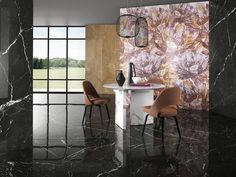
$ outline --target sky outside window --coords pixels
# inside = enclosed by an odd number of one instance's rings
[[[34,45],[33,50],[33,56],[35,57],[44,59],[47,58],[47,41],[45,40],[34,40],[33,43],[33,47]]]
[[[85,38],[85,27],[69,27],[68,30],[68,38]]]
[[[84,60],[85,58],[85,41],[83,40],[69,40],[68,43],[68,57],[71,58],[78,60]]]
[[[33,30],[33,38],[47,38],[48,36],[48,28],[46,27],[34,27]]]
[[[49,30],[49,38],[66,38],[66,28],[64,27],[50,27]]]
[[[68,57],[71,58],[78,60],[85,60],[85,40],[69,40],[68,45]],[[54,43],[52,46],[50,43],[50,58],[60,58],[65,57],[65,50],[66,46],[64,45]],[[45,49],[47,48],[47,43],[45,39],[45,42],[34,42],[34,57],[45,59],[47,58],[47,53],[45,53]],[[83,39],[85,38],[85,27],[69,27],[68,30],[68,38],[72,38],[72,39],[76,38]],[[66,39],[66,28],[64,27],[50,27],[49,30],[49,38],[61,38]],[[43,38],[47,39],[47,27],[34,27],[34,38]],[[37,41],[39,40],[34,40]]]

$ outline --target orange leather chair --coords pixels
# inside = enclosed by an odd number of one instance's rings
[[[159,84],[164,84],[163,80],[162,80],[159,78],[151,78],[146,82],[150,83]],[[158,88],[160,89],[155,89],[154,92],[154,97],[155,99],[158,95],[159,97],[160,92],[166,88]]]
[[[178,123],[176,116],[177,116],[179,104],[180,96],[180,91],[179,87],[170,87],[172,88],[167,88],[162,91],[158,97],[157,97],[152,105],[146,106],[143,109],[144,112],[147,113],[144,124],[142,134],[143,136],[145,128],[147,119],[149,115],[155,118],[160,118],[161,122],[162,134],[162,139],[164,139],[164,118],[171,117],[173,117],[175,120],[177,128],[179,135],[180,140],[181,138],[181,136]]]
[[[111,101],[110,100],[109,98],[100,97],[93,85],[89,81],[85,80],[86,81],[83,81],[84,99],[85,108],[83,116],[82,125],[84,124],[85,119],[85,115],[88,107],[90,107],[90,115],[89,113],[90,123],[91,121],[92,107],[94,106],[98,106],[101,118],[101,122],[103,123],[101,107],[103,105],[105,105],[107,113],[110,122],[110,116],[107,104]]]
[[[153,77],[151,78],[146,82],[150,83],[159,84],[164,84],[163,80],[157,77]],[[154,92],[154,100],[160,95],[161,91],[162,91],[166,88],[158,88],[160,89],[155,89]],[[159,128],[160,123],[161,123],[160,120],[154,119],[154,126],[155,128]],[[158,124],[158,120],[160,122],[159,125]]]

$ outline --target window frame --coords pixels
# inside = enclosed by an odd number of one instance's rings
[[[51,94],[53,93],[58,94],[62,93],[65,94],[65,93],[74,94],[83,93],[83,91],[68,91],[69,81],[83,81],[86,79],[69,79],[68,76],[69,69],[68,64],[68,49],[69,51],[68,44],[69,46],[68,42],[73,40],[80,41],[85,41],[86,44],[86,36],[83,38],[74,38],[76,37],[70,38],[68,36],[68,30],[69,28],[78,27],[84,27],[86,32],[86,27],[84,26],[57,26],[59,25],[53,26],[48,26],[34,25],[33,28],[36,27],[42,27],[47,28],[47,37],[45,38],[34,38],[34,35],[33,37],[33,41],[41,40],[42,41],[47,41],[47,78],[45,79],[34,79],[34,76],[32,77],[33,81],[45,81],[47,82],[47,86],[46,91],[34,91],[34,87],[33,89],[33,93],[44,94],[46,93]],[[66,78],[64,79],[55,79],[49,78],[49,55],[50,49],[49,51],[50,45],[50,41],[52,40],[59,40],[66,41],[66,59],[65,57],[66,63],[66,67],[65,65],[66,71]],[[66,28],[66,37],[64,38],[56,38],[50,37],[50,28],[53,27],[61,27]],[[50,81],[65,81],[65,85],[66,85],[65,91],[50,91],[50,84],[49,86]],[[86,61],[86,58],[85,59]]]

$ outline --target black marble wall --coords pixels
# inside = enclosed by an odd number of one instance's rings
[[[210,86],[210,109],[214,112],[227,116],[231,117],[236,118],[236,55],[236,35],[235,31],[236,27],[236,1],[232,0],[211,0],[210,3],[210,66],[210,78],[209,82]]]
[[[1,90],[0,88],[0,176],[4,176],[4,172],[1,169],[11,169],[11,166],[17,166],[16,163],[20,161],[31,161],[32,156],[28,154],[32,154],[32,83],[32,70],[31,66],[32,58],[32,36],[33,14],[33,0],[0,0],[0,67],[1,79],[0,84]]]
[[[14,176],[31,176],[32,152],[32,101],[31,97],[32,89],[32,71],[31,67],[32,57],[32,35],[33,13],[33,0],[0,0],[0,176],[12,176],[11,174],[15,174]],[[210,40],[209,44],[210,58],[210,101],[209,140],[209,176],[233,176],[236,174],[234,165],[236,162],[236,152],[235,148],[236,144],[236,85],[236,51],[236,0],[210,0]],[[14,172],[10,171],[14,168]],[[211,113],[214,112],[219,114]]]
[[[210,34],[209,50],[210,52],[210,72],[209,70],[210,78],[209,82],[210,90],[209,96],[210,104],[209,129],[209,176],[212,177],[224,176],[230,177],[235,176],[236,172],[235,166],[236,162],[236,147],[235,149],[236,141],[236,69],[236,31],[235,33],[236,25],[236,0],[210,0]]]

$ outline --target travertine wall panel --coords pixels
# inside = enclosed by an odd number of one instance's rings
[[[114,93],[109,89],[103,88],[103,84],[115,82],[116,72],[119,68],[119,64],[120,40],[116,33],[115,25],[87,25],[86,28],[86,79],[92,82],[96,88],[98,92],[103,94]]]

